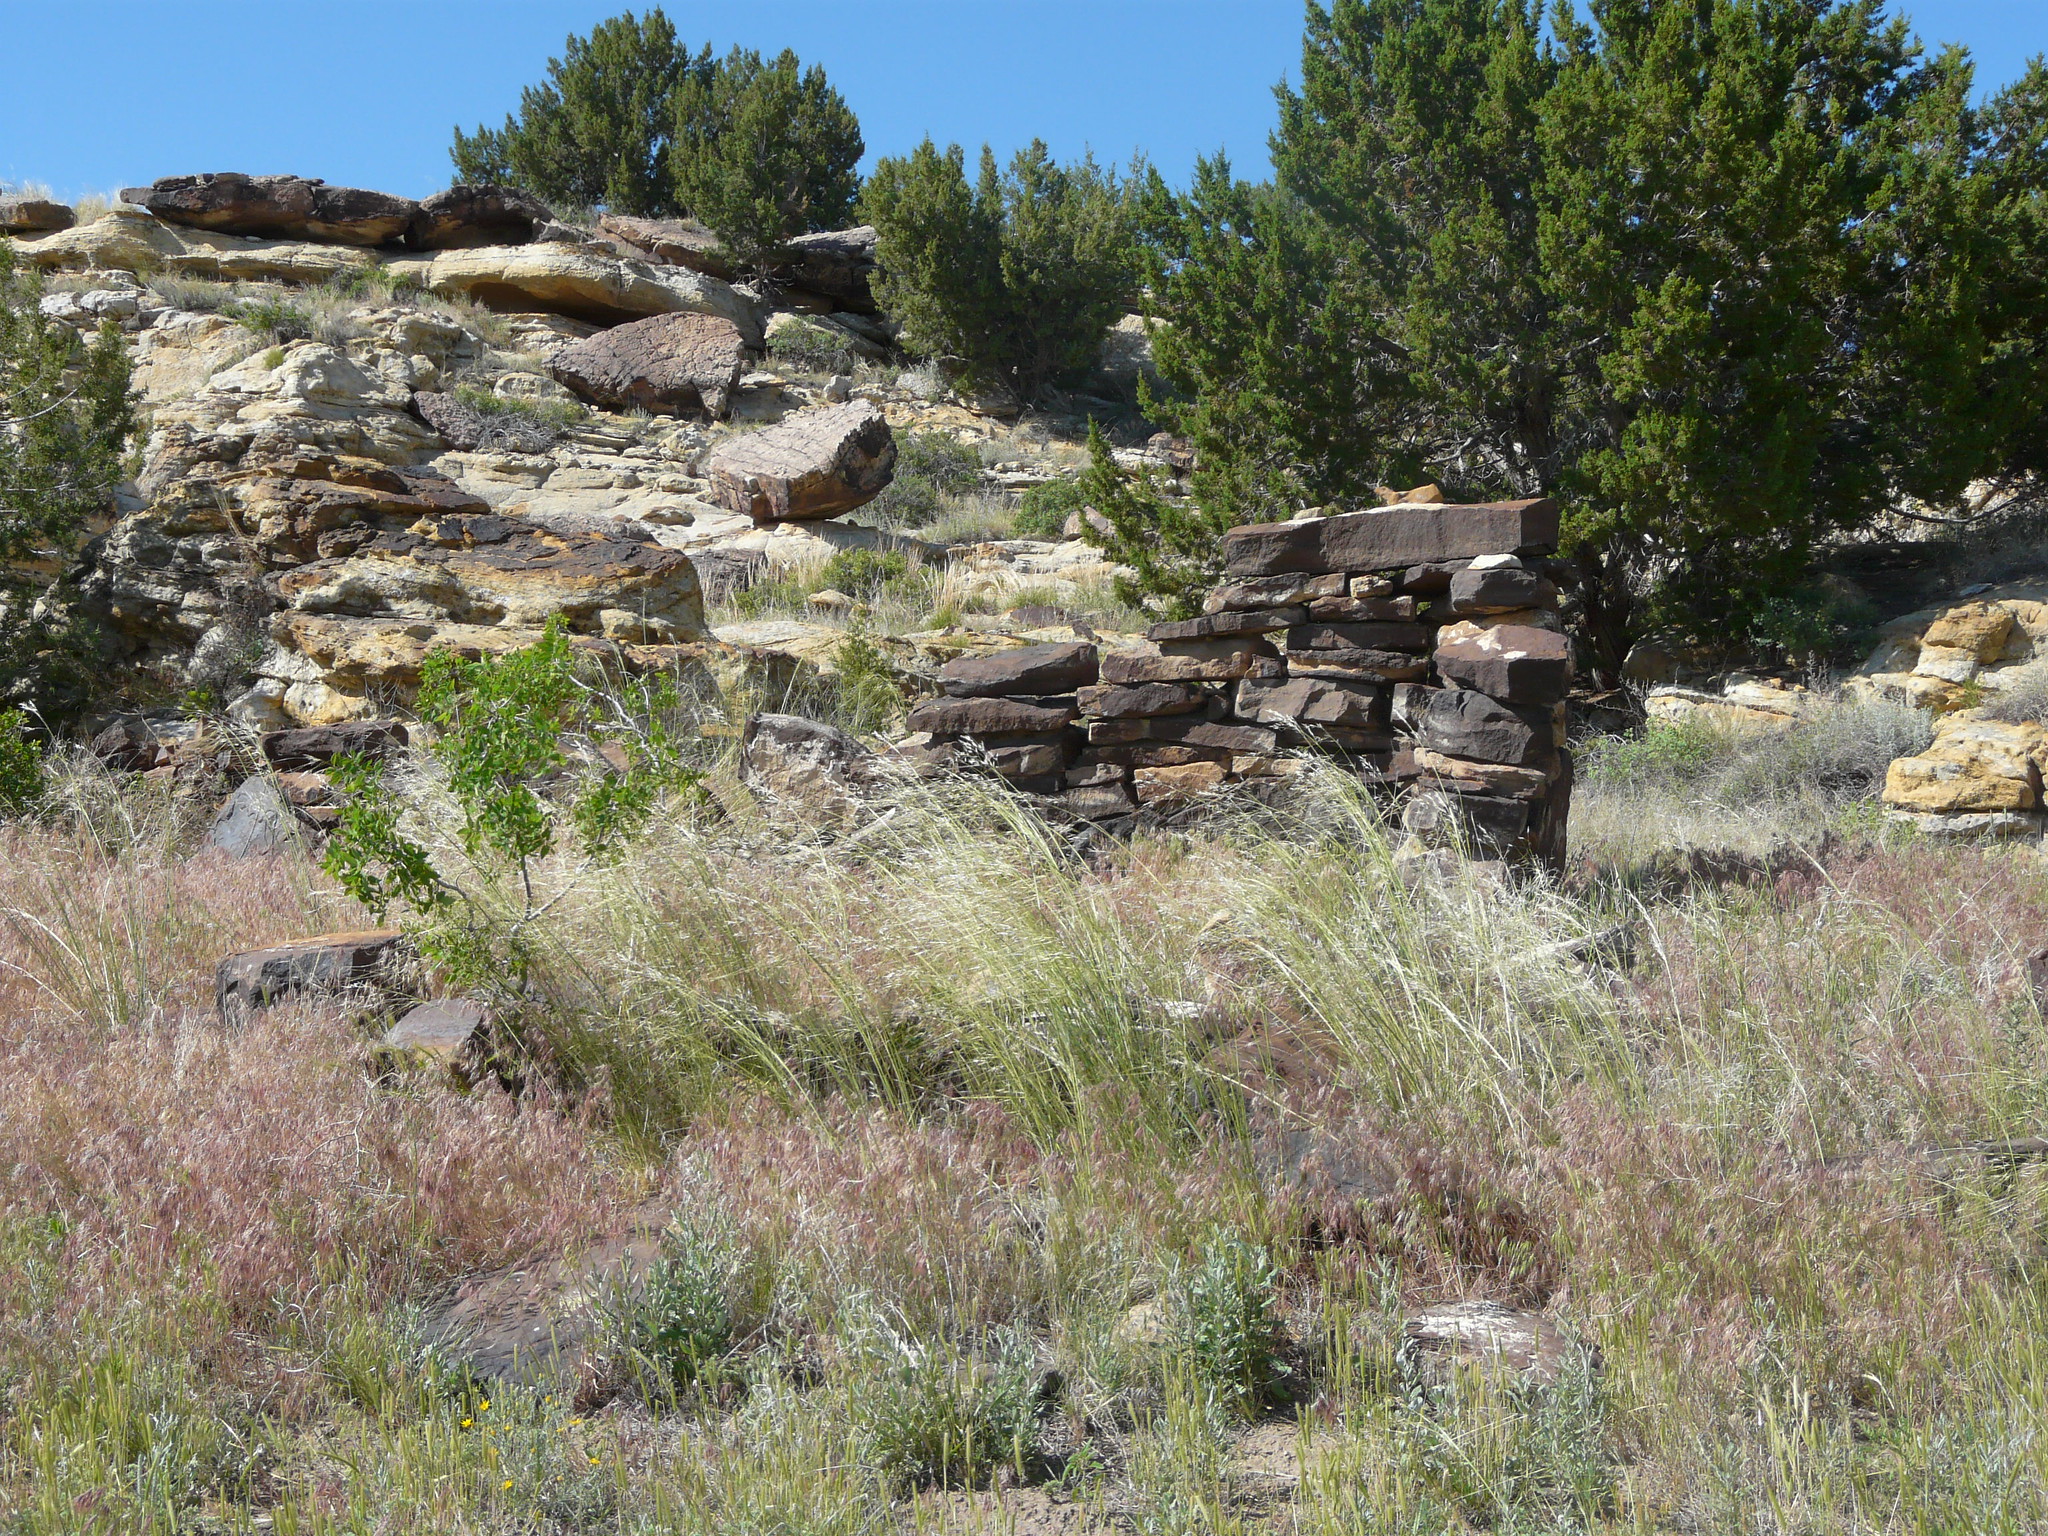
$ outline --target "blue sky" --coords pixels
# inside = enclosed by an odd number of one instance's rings
[[[625,7],[620,0],[259,0],[0,1],[0,181],[39,180],[70,196],[196,171],[292,172],[417,196],[447,184],[450,128],[499,122],[566,37]],[[1264,175],[1274,84],[1297,66],[1301,0],[722,0],[674,0],[665,9],[688,39],[774,50],[792,46],[806,62],[820,62],[860,116],[870,154],[903,152],[924,136],[1007,150],[1040,135],[1064,158],[1090,148],[1118,163],[1142,146],[1173,181],[1183,179],[1195,155],[1226,147],[1242,171]],[[1987,86],[2012,78],[2032,55],[2048,51],[2048,0],[1909,0],[1905,7],[1926,39],[1966,43]]]

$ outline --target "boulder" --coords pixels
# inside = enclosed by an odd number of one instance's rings
[[[379,1042],[383,1051],[407,1054],[446,1064],[454,1063],[489,1030],[490,1012],[484,1003],[468,999],[455,998],[432,1000],[416,1005],[399,1018]]]
[[[713,451],[703,467],[712,500],[731,511],[748,515],[761,523],[835,518],[870,501],[892,481],[897,448],[886,417],[870,401],[860,401],[802,411],[771,427],[726,438]]]
[[[738,327],[720,316],[696,313],[658,315],[616,327],[558,350],[549,361],[552,376],[587,399],[619,409],[641,408],[656,414],[700,413],[710,420],[724,419],[746,363],[746,349]]]
[[[239,235],[298,238],[365,247],[392,243],[405,236],[420,206],[411,200],[364,189],[328,186],[323,180],[288,176],[251,177],[238,172],[162,178],[149,187],[124,189],[121,200],[139,205],[162,222]]]
[[[293,614],[400,618],[476,626],[537,628],[559,613],[572,631],[638,643],[696,640],[706,633],[701,594],[694,567],[684,552],[599,532],[562,532],[489,514],[453,513],[421,518],[410,526],[373,532],[346,555],[310,561],[281,574],[276,587]]]
[[[984,656],[960,658],[941,667],[937,677],[946,694],[955,698],[986,698],[1066,694],[1096,682],[1099,670],[1097,647],[1084,641],[1035,645],[1003,650]]]
[[[1435,652],[1436,667],[1448,682],[1501,699],[1524,705],[1549,705],[1563,700],[1571,678],[1571,654],[1569,642],[1559,634],[1526,626],[1502,626],[1474,636],[1440,643]]]
[[[318,727],[279,730],[264,734],[258,743],[266,760],[283,772],[319,771],[329,768],[338,757],[351,756],[380,760],[405,747],[410,737],[404,724],[392,720],[356,721]]]
[[[1947,816],[2030,811],[2041,805],[2042,769],[2048,762],[2048,727],[2038,722],[2007,722],[1953,714],[1940,721],[1932,744],[1919,755],[1894,759],[1887,771],[1882,800],[1892,809]]]
[[[1381,571],[1421,563],[1504,552],[1543,552],[1555,547],[1559,528],[1557,505],[1548,498],[1469,505],[1416,504],[1392,506],[1299,521],[1250,525],[1229,530],[1224,539],[1226,571],[1233,578],[1300,573]]]
[[[262,776],[246,779],[217,810],[208,828],[207,845],[235,858],[257,857],[306,847],[308,830],[279,786]]]
[[[254,1010],[309,995],[341,994],[360,989],[401,993],[411,950],[405,936],[397,930],[378,929],[330,933],[277,946],[228,955],[216,967],[215,987],[217,1008],[226,1022],[237,1023]]]
[[[434,251],[532,243],[540,229],[554,219],[549,209],[536,198],[518,189],[491,184],[458,184],[421,201],[406,232],[406,245],[417,250]]]
[[[879,782],[877,756],[856,738],[834,726],[790,715],[758,714],[748,719],[742,735],[741,770],[743,779],[755,789],[775,797],[807,800],[829,809],[845,811],[857,804],[861,792]]]
[[[449,448],[464,452],[487,451],[533,454],[545,453],[560,438],[559,430],[541,421],[515,411],[485,413],[450,392],[416,391],[412,397],[412,407],[421,420],[436,431]]]
[[[424,261],[423,281],[430,290],[445,297],[464,297],[495,310],[518,312],[539,310],[607,326],[660,314],[690,312],[717,315],[735,324],[749,348],[762,346],[761,320],[752,303],[719,279],[675,267],[655,267],[638,261],[608,257],[559,244],[536,244],[445,250]]]
[[[1596,1374],[1602,1365],[1599,1349],[1581,1346],[1542,1313],[1491,1301],[1467,1300],[1431,1308],[1405,1319],[1397,1362],[1403,1374],[1432,1386],[1447,1385],[1461,1362],[1483,1372],[1504,1373],[1547,1386],[1556,1386],[1570,1362]]]
[[[15,235],[25,234],[38,235],[68,230],[76,223],[75,214],[70,207],[52,201],[21,195],[0,195],[0,234]]]

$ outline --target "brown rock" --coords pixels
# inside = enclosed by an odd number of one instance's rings
[[[710,420],[724,419],[746,362],[746,349],[739,329],[728,320],[711,314],[677,313],[654,316],[609,329],[556,351],[548,363],[551,376],[586,398],[603,405],[625,409],[639,407],[657,415],[700,412]]]
[[[1216,789],[1225,781],[1226,767],[1218,762],[1197,762],[1180,766],[1138,768],[1133,775],[1133,790],[1139,802],[1148,805],[1180,803]]]
[[[1510,613],[1522,609],[1549,607],[1556,603],[1557,593],[1554,583],[1537,572],[1526,568],[1501,566],[1485,567],[1473,566],[1455,573],[1450,580],[1448,612],[1455,615]]]
[[[1320,598],[1308,604],[1308,618],[1324,623],[1409,622],[1416,618],[1417,600],[1413,595],[1354,597],[1349,596]]]
[[[1244,679],[1237,687],[1234,712],[1241,718],[1265,724],[1299,727],[1334,726],[1365,728],[1385,725],[1388,715],[1388,689],[1371,684],[1290,676],[1286,679]]]
[[[1462,791],[1529,799],[1541,795],[1550,783],[1550,774],[1542,769],[1483,762],[1450,756],[1419,745],[1414,751],[1414,762],[1427,780],[1447,781],[1449,787]]]
[[[1110,651],[1103,656],[1101,664],[1102,681],[1115,684],[1137,684],[1157,682],[1232,681],[1269,669],[1277,675],[1281,665],[1271,646],[1256,638],[1175,643],[1171,652],[1151,644]]]
[[[406,244],[413,249],[430,251],[530,243],[542,227],[554,220],[551,211],[535,197],[518,189],[491,184],[459,184],[421,200],[406,233]]]
[[[1487,695],[1466,689],[1451,688],[1431,692],[1421,725],[1420,743],[1434,751],[1460,758],[1504,764],[1537,767],[1553,764],[1556,756],[1553,724],[1547,711],[1514,708]]]
[[[601,231],[627,243],[650,258],[730,282],[741,276],[740,268],[713,232],[695,220],[656,220],[606,214],[598,220]]]
[[[1155,740],[1206,747],[1232,752],[1271,753],[1277,749],[1278,741],[1275,731],[1265,726],[1213,722],[1189,716],[1158,717],[1149,722],[1148,738]]]
[[[1098,649],[1088,642],[1059,642],[1001,650],[984,656],[958,658],[939,669],[938,680],[947,694],[955,698],[1060,695],[1095,683],[1099,673]]]
[[[1472,563],[1467,559],[1427,562],[1406,569],[1401,575],[1400,586],[1403,592],[1419,596],[1439,596],[1447,593],[1454,576]]]
[[[1288,629],[1285,645],[1289,654],[1327,650],[1424,651],[1431,646],[1435,631],[1420,623],[1390,622],[1307,623]]]
[[[147,188],[124,189],[122,200],[141,205],[162,222],[240,235],[307,239],[347,245],[374,246],[398,241],[411,226],[419,206],[411,200],[364,189],[330,186],[318,179],[289,176],[250,177],[236,172],[162,178]]]
[[[1008,698],[982,696],[961,698],[953,697],[926,700],[911,711],[907,723],[911,731],[924,731],[936,736],[981,736],[1058,731],[1076,717],[1072,707],[1045,707]]]
[[[325,770],[339,757],[354,756],[372,759],[382,759],[409,743],[408,730],[401,722],[385,720],[348,722],[316,727],[273,731],[261,736],[259,746],[268,762],[283,771]]]
[[[224,1020],[235,1024],[254,1010],[296,998],[319,994],[340,994],[363,989],[387,992],[399,990],[410,951],[405,935],[396,930],[361,930],[326,934],[278,946],[228,955],[216,967],[216,1004]]]
[[[1229,749],[1188,744],[1150,742],[1137,743],[1124,749],[1133,768],[1179,767],[1197,763],[1228,764],[1235,755]]]
[[[1099,718],[1131,718],[1182,714],[1203,708],[1213,701],[1214,695],[1198,687],[1182,683],[1151,683],[1132,685],[1100,685],[1082,688],[1076,701],[1082,715]]]
[[[1059,797],[1059,806],[1075,815],[1092,820],[1104,820],[1134,812],[1137,805],[1129,790],[1120,782],[1095,785],[1077,786],[1066,790]]]
[[[1428,657],[1405,652],[1355,649],[1327,649],[1290,654],[1286,674],[1291,677],[1389,684],[1419,681],[1428,675]]]
[[[1307,616],[1306,610],[1297,606],[1266,609],[1227,609],[1186,620],[1156,623],[1147,630],[1147,639],[1155,642],[1186,641],[1265,633],[1286,629],[1305,623]]]
[[[58,232],[72,228],[77,221],[71,207],[50,201],[22,196],[0,196],[0,234],[17,235],[37,235]]]
[[[878,311],[871,290],[871,278],[876,266],[877,231],[869,225],[846,230],[817,232],[793,238],[771,258],[771,275],[780,282],[834,299],[841,309],[872,315]]]
[[[748,514],[760,523],[834,518],[868,502],[892,481],[897,448],[887,420],[872,402],[860,401],[803,411],[772,427],[727,438],[712,453],[704,466],[712,500],[732,511]]]
[[[1213,614],[1224,610],[1273,608],[1301,604],[1320,598],[1342,596],[1346,590],[1346,579],[1342,573],[1316,574],[1287,573],[1282,575],[1249,578],[1224,585],[1213,590],[1204,602],[1204,612]]]
[[[1563,699],[1571,678],[1570,643],[1560,634],[1525,626],[1504,626],[1438,645],[1434,662],[1446,681],[1510,702],[1527,705],[1550,705]]]
[[[1419,563],[1501,552],[1542,551],[1554,546],[1559,532],[1556,503],[1544,499],[1460,506],[1432,505],[1398,506],[1293,522],[1261,524],[1233,529],[1225,537],[1226,570],[1233,578],[1295,572],[1376,571]]]

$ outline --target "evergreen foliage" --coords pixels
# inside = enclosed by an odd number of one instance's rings
[[[644,217],[696,216],[746,262],[760,262],[779,243],[802,232],[845,227],[858,189],[857,163],[864,149],[857,119],[817,65],[805,70],[791,51],[766,62],[757,51],[737,48],[715,62],[708,44],[694,54],[679,42],[673,25],[658,6],[641,18],[628,11],[568,40],[562,57],[548,60],[546,82],[523,90],[520,111],[499,129],[456,130],[451,155],[459,180],[517,185],[555,203]]]
[[[676,201],[713,230],[742,261],[760,264],[786,239],[808,231],[841,228],[849,224],[860,181],[855,167],[865,149],[857,118],[817,65],[803,70],[796,55],[788,50],[766,63],[758,52],[736,48],[716,69],[688,78],[677,93],[670,161]]]
[[[546,82],[522,90],[520,112],[497,131],[482,126],[467,136],[457,128],[451,154],[459,181],[520,185],[549,201],[657,218],[682,214],[671,177],[669,146],[675,127],[675,102],[686,82],[708,80],[714,71],[709,45],[694,55],[678,42],[675,28],[658,6],[639,19],[630,11],[595,26],[587,38],[570,35],[561,57],[548,60]]]
[[[122,469],[125,442],[134,425],[128,353],[118,329],[106,323],[91,341],[40,312],[41,275],[20,263],[10,244],[0,241],[0,694],[55,716],[81,699],[90,671],[91,636],[65,599],[62,579],[93,517],[107,512]]]
[[[1136,195],[1143,177],[1120,178],[1087,158],[1066,167],[1055,163],[1041,140],[1018,152],[1004,171],[984,145],[977,181],[970,185],[959,145],[941,151],[928,139],[907,157],[880,160],[861,197],[859,215],[879,232],[876,296],[884,309],[902,323],[907,347],[949,361],[966,383],[1029,403],[1093,366],[1108,327],[1135,301],[1138,271]]]
[[[1872,0],[1733,0],[1704,6],[1604,0],[1547,24],[1537,0],[1338,0],[1310,8],[1300,91],[1282,88],[1273,186],[1244,185],[1221,157],[1201,163],[1185,195],[1150,186],[1158,363],[1178,397],[1154,408],[1197,440],[1196,495],[1218,528],[1327,501],[1369,499],[1374,486],[1434,479],[1457,497],[1554,494],[1564,499],[1596,662],[1607,671],[1644,622],[1738,623],[1799,577],[1817,540],[1863,523],[1902,493],[1938,500],[2013,457],[2048,397],[2038,300],[2041,164],[2039,68],[1986,112],[1971,107],[1969,62],[1955,49],[1930,59]]]

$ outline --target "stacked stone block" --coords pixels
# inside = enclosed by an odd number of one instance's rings
[[[1226,537],[1227,578],[1195,618],[1152,625],[1143,644],[1097,655],[1091,645],[1040,646],[952,663],[939,674],[948,696],[919,706],[909,723],[943,743],[975,739],[1018,787],[1055,798],[1068,811],[1100,822],[1174,809],[1229,783],[1271,792],[1300,770],[1304,745],[1334,756],[1401,801],[1402,826],[1425,848],[1461,847],[1484,858],[1561,860],[1572,772],[1564,731],[1571,662],[1544,557],[1554,551],[1559,521],[1553,502],[1537,500],[1459,506],[1425,503],[1231,530]]]

